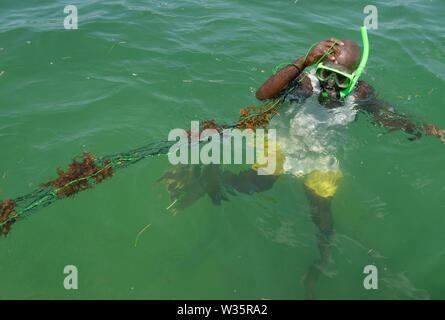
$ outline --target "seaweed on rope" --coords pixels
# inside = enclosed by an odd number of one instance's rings
[[[136,149],[121,153],[97,158],[90,152],[84,152],[80,155],[73,158],[71,163],[66,170],[57,168],[57,177],[50,181],[40,184],[39,188],[28,194],[12,199],[0,201],[0,236],[7,236],[11,229],[12,225],[24,215],[36,209],[47,206],[59,199],[71,197],[80,192],[90,189],[95,185],[114,176],[116,170],[129,166],[149,157],[159,156],[168,154],[170,147],[175,143],[170,141],[159,141]],[[240,110],[239,120],[232,125],[218,125],[214,119],[201,121],[200,130],[209,129],[215,129],[221,134],[225,128],[253,129],[258,128],[266,128],[273,116],[278,114],[277,107],[284,100],[279,98],[275,102],[260,106],[253,105]]]

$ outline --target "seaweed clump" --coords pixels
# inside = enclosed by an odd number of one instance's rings
[[[242,129],[250,129],[254,130],[257,128],[261,128],[266,129],[273,115],[278,115],[277,106],[283,101],[275,101],[274,103],[270,103],[265,105],[259,106],[254,105],[240,109],[239,113],[240,113],[239,121],[233,126],[219,125],[215,123],[215,119],[209,120],[202,120],[200,130],[210,129],[214,129],[221,133],[224,129],[234,127]],[[201,137],[199,131],[196,138],[192,137],[192,131],[189,129],[186,130],[188,141],[193,142],[197,137],[198,141]]]
[[[10,230],[13,223],[19,219],[15,216],[17,216],[17,212],[14,209],[17,204],[14,200],[8,199],[8,200],[0,202],[0,224],[2,224],[0,227],[0,238],[3,234],[6,237]]]
[[[218,131],[219,132],[226,128],[225,126],[222,126],[215,123],[215,119],[211,119],[213,120],[205,120],[201,121],[202,128],[203,130],[208,129],[214,129]]]
[[[62,197],[68,197],[92,187],[90,178],[97,183],[101,183],[103,180],[113,176],[113,171],[109,160],[104,160],[101,166],[96,165],[96,158],[89,152],[81,152],[83,154],[72,159],[72,162],[69,166],[66,172],[60,168],[56,169],[59,177],[46,183],[41,184],[42,187],[53,186],[57,191],[55,196]]]
[[[221,133],[224,129],[229,128],[225,125],[219,125],[215,123],[216,119],[211,119],[213,120],[202,120],[200,129],[197,133],[196,137],[198,140],[202,138],[201,135],[201,131],[208,129],[214,129],[219,133]],[[195,140],[193,136],[192,138],[192,133],[191,129],[186,129],[185,131],[187,134],[187,138],[189,142],[194,142],[191,140]]]
[[[271,119],[270,115],[274,114],[279,115],[279,114],[276,108],[278,104],[276,101],[276,103],[272,103],[258,107],[255,105],[241,109],[240,112],[239,124],[239,128],[249,129],[253,130],[260,127],[266,129]]]

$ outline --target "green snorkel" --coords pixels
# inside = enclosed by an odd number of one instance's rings
[[[361,61],[357,68],[352,74],[348,75],[343,73],[338,70],[324,66],[321,62],[317,67],[317,70],[321,68],[331,70],[339,73],[351,79],[350,85],[345,89],[340,91],[340,98],[343,98],[347,96],[351,93],[360,77],[363,71],[366,66],[369,54],[369,44],[367,32],[367,28],[364,26],[361,27],[361,33],[363,45],[363,51]],[[322,94],[323,98],[328,96],[326,92],[323,92]]]

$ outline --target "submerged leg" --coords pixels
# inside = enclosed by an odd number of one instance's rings
[[[312,220],[315,226],[315,231],[321,257],[312,264],[304,280],[305,294],[305,299],[312,299],[313,291],[316,281],[320,273],[322,268],[326,266],[330,255],[330,245],[333,232],[333,219],[330,205],[332,197],[326,198],[321,197],[315,193],[312,189],[305,187],[306,193],[310,202],[310,212]]]
[[[273,175],[259,176],[255,170],[251,169],[235,174],[229,171],[222,171],[219,165],[208,165],[204,166],[194,165],[178,165],[166,171],[156,182],[166,182],[168,192],[173,203],[167,208],[174,214],[192,205],[198,199],[207,194],[215,205],[220,205],[222,201],[229,201],[226,192],[234,194],[233,189],[239,192],[248,194],[265,191],[271,189],[278,177]]]
[[[338,183],[342,176],[341,172],[335,172],[331,171],[324,173],[317,170],[310,174],[305,181],[305,188],[306,194],[310,203],[310,212],[312,220],[315,226],[315,230],[320,254],[320,258],[313,262],[304,279],[305,299],[313,299],[313,293],[316,282],[322,270],[328,263],[330,255],[330,249],[333,232],[333,226],[334,222],[331,210],[331,201],[338,187]]]
[[[262,176],[257,174],[257,171],[250,169],[249,170],[241,172],[238,174],[234,174],[229,171],[224,171],[224,183],[234,188],[239,192],[248,194],[256,192],[262,192],[271,189],[279,176],[273,175],[268,175]]]
[[[280,175],[284,173],[284,165],[285,157],[279,143],[273,142],[266,142],[263,147],[264,149],[260,150],[262,161],[267,160],[267,163],[257,161],[249,170],[243,171],[238,174],[234,174],[229,171],[226,171],[224,177],[224,182],[234,188],[239,192],[248,194],[256,192],[262,192],[271,189]],[[263,171],[263,175],[259,174],[260,167]],[[268,166],[273,163],[271,167]],[[267,153],[267,159],[265,156]]]

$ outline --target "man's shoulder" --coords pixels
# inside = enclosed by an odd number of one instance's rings
[[[375,98],[375,91],[373,87],[367,82],[363,80],[359,80],[355,88],[355,94],[356,98],[360,99],[364,99]]]

